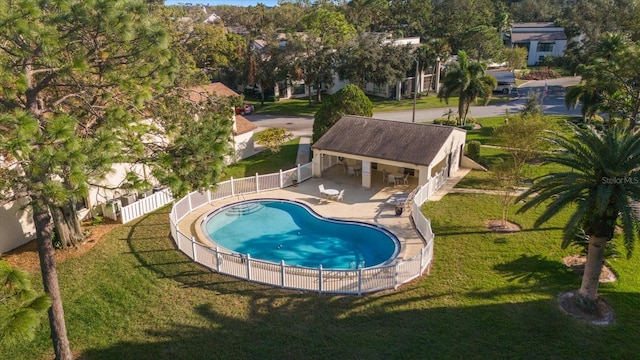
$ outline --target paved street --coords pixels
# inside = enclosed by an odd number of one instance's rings
[[[579,109],[567,109],[564,100],[564,87],[579,83],[580,77],[567,77],[563,78],[528,82],[520,86],[512,95],[512,99],[500,104],[485,106],[471,106],[469,116],[476,118],[504,115],[507,110],[512,114],[520,112],[526,100],[528,94],[533,91],[543,92],[546,84],[547,88],[547,94],[544,98],[543,105],[545,114],[565,114],[580,115]],[[312,132],[313,116],[277,116],[256,114],[245,116],[261,129],[272,127],[285,127],[296,136],[310,136]],[[442,116],[449,109],[446,107],[433,109],[416,109],[416,122],[429,122]],[[408,122],[412,121],[412,110],[374,113],[374,118]],[[457,107],[452,107],[453,111],[457,111]]]
[[[548,90],[543,102],[544,114],[565,114],[580,115],[580,109],[567,109],[564,98],[564,91],[565,87],[579,83],[580,77],[568,77],[566,78],[545,80],[539,81],[530,81],[520,86],[512,95],[512,100],[506,101],[504,103],[485,106],[471,106],[469,112],[469,116],[476,118],[504,115],[507,110],[512,114],[520,112],[524,104],[529,93],[533,91],[543,92],[546,84]],[[416,109],[415,122],[428,122],[443,116],[444,113],[448,111],[448,107],[443,108],[427,109]],[[374,113],[373,118],[410,122],[412,119],[412,110],[401,111]],[[457,113],[457,106],[449,107]]]

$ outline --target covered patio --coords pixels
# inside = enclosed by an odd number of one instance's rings
[[[348,176],[365,188],[378,188],[386,186],[414,186],[423,185],[443,171],[448,175],[458,170],[462,159],[466,134],[464,130],[455,127],[427,124],[408,123],[346,115],[334,125],[312,146],[313,154],[313,177],[326,178],[341,173]]]

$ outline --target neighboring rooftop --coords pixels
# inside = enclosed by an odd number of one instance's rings
[[[237,130],[235,132],[236,135],[241,135],[257,129],[257,126],[242,115],[236,115],[236,126]]]
[[[238,96],[239,94],[222,83],[220,82],[216,82],[207,85],[199,86],[189,89],[189,99],[195,102],[200,102],[206,97],[210,95],[218,96],[223,97]]]
[[[465,131],[456,127],[439,125],[401,122],[349,115],[345,115],[324,134],[317,142],[312,145],[312,149],[324,150],[401,162],[411,164],[428,166],[454,131]]]
[[[557,27],[551,22],[532,22],[528,23],[514,23],[511,33],[511,43],[528,43],[532,41],[545,42],[553,42],[557,40],[567,40],[567,37],[563,27]]]

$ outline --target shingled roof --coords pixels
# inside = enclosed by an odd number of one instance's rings
[[[190,100],[195,102],[199,102],[203,101],[205,97],[212,95],[216,96],[225,97],[238,96],[238,93],[237,93],[222,83],[220,82],[217,82],[209,84],[195,87],[189,89],[189,96]]]
[[[237,135],[241,135],[257,129],[257,126],[242,115],[236,115],[236,125],[237,129],[235,133]]]
[[[377,119],[350,115],[344,116],[334,125],[316,142],[311,147],[315,149],[400,162],[411,164],[428,166],[440,150],[446,143],[453,131],[465,131],[458,128],[440,125],[411,123]]]

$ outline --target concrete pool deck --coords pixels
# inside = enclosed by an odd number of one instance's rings
[[[325,171],[322,178],[313,178],[297,185],[286,188],[236,196],[205,205],[188,215],[178,223],[178,229],[184,234],[191,237],[204,244],[210,244],[203,233],[200,226],[203,218],[213,210],[225,205],[243,200],[265,198],[278,198],[298,201],[308,205],[316,212],[322,216],[330,218],[359,221],[376,224],[384,227],[397,236],[401,244],[401,248],[397,259],[409,258],[419,253],[421,248],[425,247],[425,242],[414,227],[410,215],[410,210],[406,209],[401,216],[396,216],[394,206],[386,203],[392,195],[399,192],[410,193],[417,185],[416,179],[411,179],[408,185],[386,186],[382,179],[382,173],[373,176],[373,183],[371,188],[365,188],[361,186],[361,179],[358,175],[353,177],[343,174],[342,167],[335,167]],[[343,202],[338,202],[321,197],[318,187],[321,183],[327,189],[345,190]]]

